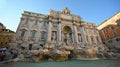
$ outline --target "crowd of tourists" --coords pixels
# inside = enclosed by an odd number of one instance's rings
[[[12,51],[13,50],[9,51],[5,48],[1,48],[3,49],[0,49],[0,62],[3,61],[7,61],[11,59],[13,59],[17,57],[17,53],[15,54],[14,55]]]

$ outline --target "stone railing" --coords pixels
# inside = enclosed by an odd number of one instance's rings
[[[39,41],[45,41],[45,39],[41,39],[40,37]]]
[[[17,40],[25,40],[25,37],[22,37],[20,36],[15,39]]]
[[[31,37],[27,39],[30,41],[35,41],[36,39]]]

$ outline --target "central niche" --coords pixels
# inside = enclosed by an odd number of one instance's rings
[[[63,43],[66,45],[71,45],[72,43],[72,31],[70,27],[68,26],[64,26],[62,31],[64,32],[62,34],[63,36],[62,35]]]

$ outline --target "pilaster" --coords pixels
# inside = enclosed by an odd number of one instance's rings
[[[97,44],[97,40],[95,35],[94,37],[94,41],[96,45]]]
[[[26,31],[25,35],[24,38],[25,36],[25,41],[28,41],[28,37],[31,36],[30,33],[30,31]]]
[[[87,42],[86,38],[86,34],[83,26],[81,27],[82,35],[82,39],[84,44],[88,43]]]
[[[97,31],[98,38],[100,43],[102,42],[99,32]],[[103,32],[102,32],[104,37],[105,39],[105,36]]]

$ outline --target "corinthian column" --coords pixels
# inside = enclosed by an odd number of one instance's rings
[[[48,22],[48,26],[47,37],[47,42],[50,42],[51,40],[51,29],[52,25],[51,27],[51,21]]]
[[[58,29],[58,42],[62,41],[61,40],[61,22],[59,22]]]
[[[78,43],[78,37],[76,25],[75,24],[73,25],[74,29],[74,36],[75,34],[74,42],[77,43]]]
[[[82,35],[82,39],[84,44],[86,44],[87,43],[85,30],[84,31],[84,27],[81,27]]]

